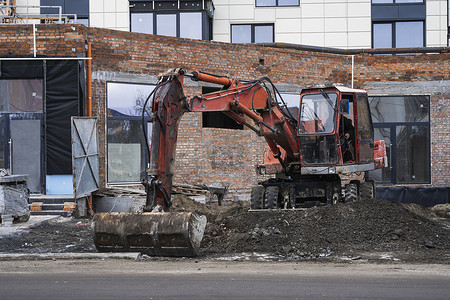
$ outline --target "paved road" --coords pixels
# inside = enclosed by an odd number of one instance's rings
[[[265,263],[198,261],[161,261],[141,262],[117,260],[95,261],[82,261],[50,261],[0,262],[0,299],[161,299],[227,299],[232,298],[255,299],[274,299],[278,298],[297,299],[449,299],[450,291],[450,268],[445,265],[380,265],[362,264],[357,266],[347,264]]]

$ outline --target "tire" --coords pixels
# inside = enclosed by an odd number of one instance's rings
[[[266,188],[265,195],[265,208],[268,209],[274,209],[278,207],[278,201],[279,187],[277,186],[269,186]]]
[[[255,186],[252,188],[250,201],[251,209],[263,209],[264,207],[264,196],[265,190],[264,186],[258,185],[259,186]]]
[[[374,195],[375,190],[373,181],[365,181],[367,182],[362,182],[360,186],[360,194],[362,199],[367,199],[371,200],[375,198],[375,193]]]
[[[344,197],[345,203],[353,202],[356,202],[358,199],[358,188],[356,184],[354,183],[350,183],[345,185],[345,199]]]

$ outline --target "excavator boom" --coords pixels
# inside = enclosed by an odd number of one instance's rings
[[[184,113],[188,111],[221,111],[239,123],[244,124],[264,137],[274,153],[281,153],[277,145],[285,145],[289,156],[298,156],[298,148],[295,141],[295,125],[275,108],[276,103],[269,95],[262,81],[246,82],[196,71],[189,73],[181,69],[175,69],[160,75],[160,82],[155,89],[153,97],[149,97],[147,101],[151,100],[152,136],[151,143],[147,142],[149,153],[149,167],[146,178],[142,182],[146,190],[146,202],[142,212],[132,213],[103,213],[95,215],[92,224],[95,245],[98,251],[106,252],[139,251],[150,255],[167,256],[193,256],[197,254],[206,224],[206,217],[191,213],[168,212],[171,205],[171,196],[173,169],[179,122]],[[183,90],[183,78],[186,76],[196,80],[219,84],[225,86],[221,91],[186,99]],[[271,111],[264,119],[258,111],[262,110]],[[251,119],[255,125],[248,124]]]

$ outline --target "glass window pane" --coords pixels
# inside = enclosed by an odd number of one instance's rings
[[[32,112],[43,113],[43,80],[39,79],[34,79],[30,80],[24,79],[20,79],[16,80],[0,80],[0,112],[9,112],[13,113],[26,112]]]
[[[256,0],[256,6],[276,6],[276,0]]]
[[[272,43],[273,41],[273,26],[271,25],[257,25],[259,26],[255,26],[255,43]]]
[[[176,27],[177,29],[176,18],[176,14],[158,14],[156,17],[156,22],[157,33],[158,35],[173,36],[175,37],[177,32]]]
[[[391,48],[393,47],[392,42],[392,24],[388,23],[389,24],[373,24],[373,48]]]
[[[429,98],[426,96],[404,96],[392,97],[388,97],[370,97],[369,101],[370,105],[373,122],[381,123],[388,122],[429,122]]]
[[[393,3],[393,0],[372,0],[372,4],[388,3]]]
[[[428,126],[397,126],[396,135],[396,150],[396,158],[397,183],[426,183],[430,181],[429,175],[430,171],[430,154]]]
[[[396,3],[423,3],[423,0],[396,0]]]
[[[202,39],[202,13],[198,12],[199,13],[180,13],[180,37],[185,38],[198,39]]]
[[[108,161],[107,165],[108,169],[108,182],[112,183],[125,182],[139,182],[141,178],[141,172],[144,172],[145,168],[145,162],[144,155],[145,155],[142,129],[140,120],[122,120],[109,118],[107,131],[108,149]]]
[[[107,82],[107,107],[108,109],[107,113],[108,117],[132,116],[136,116],[141,117],[142,113],[142,108],[146,99],[153,90],[155,86],[153,85],[137,84],[119,83],[115,83]]]
[[[76,23],[74,19],[69,20],[69,23],[72,24],[81,24],[86,26],[87,28],[89,25],[89,19],[87,18],[77,18],[77,19]]]
[[[278,6],[295,6],[299,5],[299,0],[278,0]]]
[[[327,97],[321,94],[308,94],[303,96],[301,102],[299,133],[303,134],[320,133],[331,133],[334,131],[335,117],[335,110],[337,98],[337,93],[327,93]]]
[[[358,127],[358,131],[359,139],[361,140],[365,140],[372,139],[373,137],[373,130],[371,116],[369,108],[368,101],[366,95],[358,95],[357,98],[357,107]]]
[[[251,25],[232,25],[231,32],[232,39],[231,43],[251,43]]]
[[[375,170],[368,172],[369,177],[373,179],[377,182],[391,182],[391,172],[392,166],[390,165],[392,152],[391,147],[391,132],[390,128],[374,128],[374,140],[385,140],[386,151],[388,162],[388,167]]]
[[[396,22],[396,48],[417,47],[424,47],[424,31],[423,22],[419,21],[417,22]]]
[[[132,14],[131,15],[131,31],[134,32],[144,33],[149,34],[153,34],[153,14],[151,13],[134,13]]]
[[[283,99],[287,106],[288,107],[299,107],[300,98],[300,94],[288,93],[281,93],[281,95]],[[278,101],[281,102],[281,100]],[[296,116],[295,116],[296,118],[298,117]]]

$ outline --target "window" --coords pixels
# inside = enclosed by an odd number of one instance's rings
[[[420,20],[415,22],[395,22],[396,27],[395,36],[396,37],[395,42],[395,48],[420,47],[424,47],[424,24]]]
[[[148,161],[141,121],[143,105],[148,96],[155,87],[152,85],[121,83],[117,83],[107,82],[107,179],[108,183],[132,183],[141,181],[141,172],[144,172]],[[151,123],[147,123],[147,136],[151,135]]]
[[[286,103],[287,107],[299,107],[300,97],[300,93],[280,93],[283,100]],[[281,100],[277,101],[280,102],[281,102]]]
[[[186,38],[198,39],[202,39],[203,33],[203,17],[201,12],[190,12],[186,13],[183,12],[179,13],[131,13],[131,31],[149,34],[154,34]]]
[[[197,13],[193,12],[195,13],[181,13],[180,16],[180,37],[195,39],[202,39],[202,15],[201,13]]]
[[[136,32],[150,34],[155,34],[167,36],[196,39],[212,40],[212,19],[214,11],[214,6],[211,0],[201,1],[191,1],[129,1],[130,5],[130,27],[132,32]]]
[[[425,34],[423,21],[411,21],[407,22],[400,21],[396,22],[387,22],[373,23],[373,48],[399,48],[420,47],[424,47],[424,34]]]
[[[373,48],[392,48],[393,46],[392,31],[392,23],[384,23],[379,24],[374,24],[373,27]]]
[[[173,36],[177,36],[177,15],[175,14],[157,14],[156,17],[156,34],[158,35]]]
[[[0,113],[43,113],[43,81],[40,79],[18,79],[16,80],[0,80]]]
[[[430,143],[429,96],[386,96],[384,97],[370,97],[369,99],[374,127],[375,140],[385,139],[389,163],[389,167],[369,172],[369,176],[373,177],[376,181],[389,184],[426,183],[430,183],[431,178],[430,171]]]
[[[381,4],[398,3],[422,3],[425,1],[421,0],[372,0],[372,4]]]
[[[266,7],[285,6],[299,6],[299,0],[256,0],[256,6],[259,7]]]
[[[243,25],[231,25],[231,43],[269,43],[274,42],[274,30],[273,24],[247,24]]]
[[[66,14],[70,15],[77,14],[77,24],[82,24],[89,27],[89,0],[79,0],[75,1],[63,0],[39,0],[37,5],[41,5],[40,13],[46,15],[58,15],[60,6],[62,9],[62,14]],[[71,18],[70,23],[76,23],[72,16],[68,16]]]
[[[335,115],[334,113],[336,108],[337,94],[334,93],[322,94],[307,94],[302,97],[301,104],[301,116],[299,128],[299,134],[326,133],[333,133],[335,122]]]
[[[134,32],[144,33],[148,34],[152,34],[154,33],[153,24],[153,13],[133,13],[135,14],[131,14],[131,31]]]

